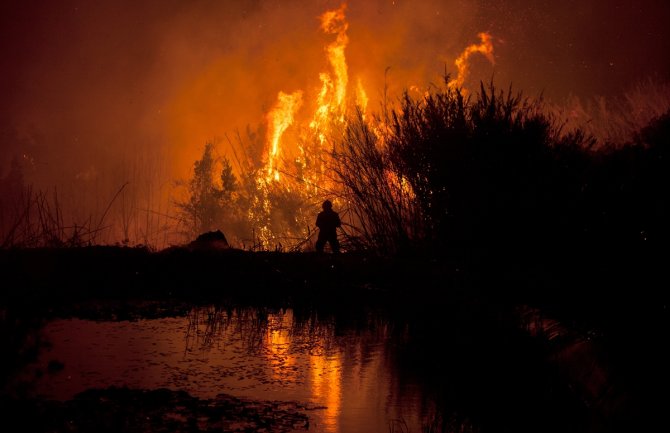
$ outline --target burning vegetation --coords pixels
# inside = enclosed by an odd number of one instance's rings
[[[367,113],[369,98],[360,78],[351,85],[345,51],[349,40],[345,3],[339,9],[324,12],[320,17],[321,32],[334,38],[324,49],[330,70],[319,73],[321,86],[312,104],[305,103],[303,90],[296,90],[291,93],[279,91],[275,105],[266,116],[267,129],[261,166],[251,158],[243,162],[237,159],[240,176],[244,179],[238,184],[228,158],[222,158],[221,187],[215,187],[213,167],[213,143],[206,144],[202,159],[195,163],[194,177],[188,187],[189,201],[180,203],[183,221],[193,234],[223,226],[237,237],[238,243],[256,249],[310,248],[312,244],[313,221],[321,201],[328,197],[334,198],[348,216],[345,234],[348,241],[359,247],[370,240],[360,238],[367,230],[368,218],[353,206],[351,191],[347,191],[347,176],[365,175],[365,167],[375,161],[358,161],[363,167],[342,168],[344,154],[340,151],[343,142],[351,132],[350,123],[362,122],[372,131],[380,151],[390,137],[388,111],[381,116]],[[478,52],[494,64],[492,38],[488,33],[479,33],[481,43],[468,46],[456,60],[457,78],[448,82],[448,87],[461,90],[469,71],[469,58]],[[301,116],[302,122],[297,121],[299,111],[304,107],[314,107],[311,114]],[[395,174],[387,170],[384,176],[390,178]],[[203,192],[203,184],[208,184],[209,193]],[[404,189],[411,189],[410,183],[404,182]],[[430,93],[426,91],[423,97],[429,97]],[[241,141],[237,147],[246,147]]]
[[[175,209],[141,209],[147,215],[143,244],[165,245],[172,236],[157,240],[156,233],[181,233],[181,241],[194,239],[198,234],[221,229],[232,246],[252,250],[312,250],[315,217],[324,198],[331,199],[342,216],[343,250],[370,249],[387,253],[422,251],[434,253],[465,245],[502,245],[512,242],[542,243],[568,239],[665,239],[668,208],[665,186],[669,100],[665,85],[654,86],[664,91],[644,110],[639,102],[627,101],[638,108],[636,120],[607,123],[607,113],[597,123],[588,121],[589,110],[575,103],[575,109],[564,111],[537,99],[526,98],[512,90],[500,91],[492,82],[473,91],[465,87],[474,58],[495,64],[493,35],[479,32],[479,42],[466,46],[454,60],[454,75],[445,74],[443,84],[420,89],[412,84],[399,99],[384,92],[379,111],[371,110],[363,77],[349,70],[346,53],[349,42],[346,4],[319,15],[320,32],[329,39],[322,53],[328,67],[318,74],[320,89],[292,88],[279,90],[261,128],[225,141],[207,141],[189,180],[179,182],[171,198]],[[115,208],[125,208],[129,193],[126,183],[107,198],[99,216],[65,224],[58,194],[35,193],[25,186],[18,161],[2,181],[2,246],[56,246],[100,243],[111,238],[103,233],[122,232],[120,244],[133,244],[128,210],[121,211],[120,224],[113,220]]]

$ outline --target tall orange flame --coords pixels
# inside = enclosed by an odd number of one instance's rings
[[[366,92],[362,82],[360,78],[357,80],[356,97],[356,105],[358,106],[362,113],[366,113],[368,102],[369,104],[369,98]]]
[[[451,88],[460,88],[465,81],[469,72],[469,65],[468,61],[471,56],[476,53],[479,53],[485,56],[491,64],[495,64],[495,60],[493,56],[493,47],[491,35],[485,32],[477,34],[482,42],[479,44],[473,44],[469,46],[456,58],[455,63],[458,72],[456,78],[449,81],[448,86]]]
[[[324,32],[328,34],[336,34],[336,40],[327,47],[328,58],[335,72],[335,101],[338,108],[342,109],[345,101],[348,82],[348,74],[344,51],[349,41],[347,34],[348,26],[345,16],[346,4],[343,4],[339,9],[325,12],[321,17],[321,27]]]
[[[347,34],[348,24],[345,17],[346,4],[343,4],[339,9],[326,12],[320,16],[322,30],[328,34],[336,34],[336,39],[326,47],[328,59],[334,74],[334,79],[328,72],[322,72],[319,76],[322,86],[317,98],[317,107],[310,126],[322,145],[325,141],[328,125],[333,118],[343,121],[345,108],[348,82],[348,71],[345,54],[345,49],[349,41]]]
[[[283,134],[286,130],[294,121],[295,114],[302,104],[302,91],[299,90],[290,94],[279,91],[277,103],[273,109],[268,113],[267,117],[269,125],[268,144],[269,148],[266,165],[266,181],[279,180],[278,159],[280,152],[280,141]]]
[[[290,167],[284,167],[290,175],[280,180],[282,164],[282,139],[286,131],[296,120],[296,115],[303,103],[303,90],[298,90],[292,93],[279,92],[275,106],[267,115],[268,128],[266,140],[264,169],[256,178],[257,194],[249,211],[249,217],[256,225],[258,239],[264,247],[269,247],[276,234],[273,229],[276,213],[272,199],[272,188],[279,187],[308,196],[317,196],[320,190],[336,191],[338,187],[326,173],[327,163],[329,156],[327,145],[335,132],[345,125],[348,111],[353,101],[361,111],[364,120],[380,140],[380,145],[384,145],[385,130],[389,127],[378,119],[367,119],[365,115],[369,99],[360,78],[354,84],[350,82],[345,52],[349,42],[347,33],[349,26],[345,14],[347,6],[343,4],[337,9],[327,11],[319,16],[321,31],[335,37],[325,48],[329,68],[319,74],[321,86],[315,96],[315,107],[311,117],[306,123],[299,126],[297,145],[299,153]],[[468,46],[456,59],[457,77],[448,83],[450,88],[461,87],[468,76],[470,57],[478,52],[494,64],[492,37],[487,33],[479,33],[480,43]],[[400,199],[413,196],[413,191],[406,179],[390,178],[390,182]],[[351,97],[346,93],[351,90]]]

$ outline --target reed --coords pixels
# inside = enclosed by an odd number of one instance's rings
[[[343,202],[350,203],[350,211],[356,217],[355,232],[367,248],[390,254],[424,253],[437,254],[460,249],[504,249],[513,243],[534,253],[558,242],[598,242],[602,240],[635,241],[641,238],[668,236],[660,217],[668,217],[667,160],[668,114],[655,119],[623,146],[601,148],[594,137],[579,129],[566,131],[561,120],[548,112],[542,100],[531,100],[511,90],[501,91],[491,83],[469,98],[459,90],[443,86],[418,99],[405,94],[397,107],[384,113],[372,124],[359,112],[349,119],[344,134],[336,143],[332,155],[332,169],[341,188]]]

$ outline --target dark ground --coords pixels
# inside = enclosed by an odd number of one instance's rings
[[[532,309],[556,320],[586,339],[594,337],[606,355],[607,371],[625,388],[624,403],[609,398],[607,390],[597,395],[585,388],[580,395],[584,407],[597,408],[602,419],[587,430],[576,428],[569,431],[629,431],[669,424],[662,414],[667,412],[668,358],[668,256],[661,246],[637,244],[633,245],[588,245],[544,251],[469,251],[442,258],[410,257],[386,258],[364,253],[327,254],[264,252],[177,248],[156,252],[145,249],[101,246],[65,249],[21,249],[0,251],[4,288],[0,296],[3,315],[3,343],[14,356],[4,357],[3,383],[17,366],[34,356],[17,337],[16,326],[38,326],[44,318],[56,316],[118,319],[177,313],[199,303],[230,302],[240,305],[286,306],[301,310],[316,309],[337,315],[354,308],[378,308],[430,329],[447,312],[466,317],[475,305],[495,315]],[[61,404],[18,400],[4,395],[4,409],[34,416],[72,411],[77,402]],[[565,374],[584,383],[594,383],[588,359],[581,368],[579,354],[567,353],[567,346],[552,350],[553,359],[566,355],[571,363]],[[142,394],[148,408],[155,399],[192,398],[166,392]],[[132,431],[201,431],[185,424],[178,428],[161,425]],[[109,401],[127,391],[101,390],[94,400]],[[301,423],[299,416],[287,412],[287,422]],[[547,348],[559,345],[546,333]],[[55,425],[39,431],[61,431]],[[195,406],[209,403],[188,400]],[[278,424],[274,432],[289,427]],[[486,350],[472,356],[486,356]],[[91,401],[80,399],[85,407]]]
[[[517,250],[513,247],[496,251],[467,251],[440,258],[418,256],[387,258],[365,253],[324,254],[310,253],[251,252],[233,249],[206,249],[172,248],[157,252],[142,248],[103,246],[72,248],[0,250],[0,267],[5,288],[0,295],[2,304],[46,305],[65,304],[72,300],[103,299],[182,299],[186,300],[232,298],[252,301],[305,302],[318,301],[395,302],[418,304],[429,303],[447,294],[466,290],[498,303],[514,305],[523,304],[541,308],[565,319],[599,327],[631,326],[633,320],[667,320],[667,309],[670,287],[670,254],[666,246],[638,243],[627,245],[581,245],[542,251]]]

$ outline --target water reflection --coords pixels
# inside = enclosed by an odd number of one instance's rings
[[[269,315],[266,338],[265,355],[274,380],[285,380],[296,383],[299,371],[308,371],[309,375],[306,379],[314,402],[323,402],[321,420],[324,432],[338,432],[338,420],[341,410],[342,355],[338,352],[322,350],[324,345],[323,336],[315,339],[313,335],[306,340],[309,344],[307,363],[304,363],[304,359],[291,350],[293,336],[296,335],[296,344],[301,336],[292,332],[295,328],[291,310],[276,314]]]
[[[212,398],[220,393],[261,400],[286,400],[302,402],[310,408],[310,432],[385,432],[393,420],[402,419],[410,431],[421,431],[421,425],[418,392],[405,391],[399,396],[391,386],[393,373],[388,361],[389,340],[388,327],[382,323],[367,330],[345,331],[336,328],[332,322],[313,317],[297,320],[291,310],[236,309],[230,310],[210,306],[192,309],[186,317],[120,322],[97,322],[74,319],[52,321],[45,326],[44,335],[51,347],[41,353],[38,362],[27,369],[26,375],[32,377],[54,359],[65,365],[59,374],[43,375],[35,380],[34,393],[50,398],[67,399],[88,388],[115,386],[148,389],[162,388],[182,389],[197,397]]]
[[[416,408],[410,409],[410,414],[388,413],[390,398],[390,375],[389,366],[382,363],[389,337],[387,324],[381,322],[369,330],[339,334],[331,320],[322,321],[313,316],[297,320],[290,309],[271,312],[261,310],[223,311],[214,306],[204,309],[194,309],[189,316],[189,332],[187,336],[191,349],[197,348],[212,355],[212,350],[233,336],[239,337],[243,341],[249,356],[265,361],[268,376],[260,382],[280,385],[281,392],[305,392],[309,402],[319,409],[319,431],[327,432],[350,431],[364,431],[370,419],[385,432],[394,417],[408,416],[418,423],[418,417],[413,412]],[[417,400],[402,396],[402,402]],[[348,404],[343,408],[344,399]]]
[[[310,417],[309,431],[322,432],[516,431],[521,432],[602,431],[626,418],[635,419],[636,401],[625,385],[614,381],[603,346],[589,335],[583,336],[533,310],[502,310],[483,304],[434,304],[431,309],[387,311],[372,314],[366,309],[352,311],[299,309],[233,308],[214,306],[192,308],[185,316],[135,321],[99,322],[75,319],[55,319],[44,326],[40,340],[50,344],[42,348],[37,362],[27,366],[18,378],[27,394],[65,400],[89,388],[125,387],[147,390],[162,388],[185,391],[197,398],[212,399],[221,393],[256,401],[292,401]]]
[[[291,311],[284,314],[271,315],[268,319],[268,324],[266,331],[265,345],[267,349],[266,354],[267,359],[272,372],[273,379],[278,380],[285,378],[290,381],[297,381],[296,366],[296,358],[290,353],[290,343],[291,341],[290,330],[293,324]]]
[[[336,354],[331,357],[327,357],[314,355],[310,355],[311,388],[314,398],[321,401],[324,401],[326,406],[323,418],[324,430],[329,432],[333,432],[337,431],[337,422],[341,409],[341,381],[342,361],[340,354]]]

